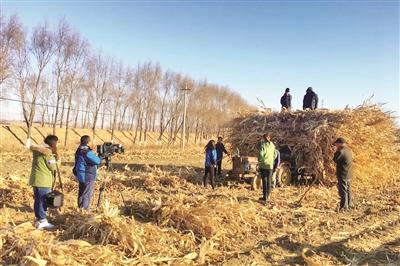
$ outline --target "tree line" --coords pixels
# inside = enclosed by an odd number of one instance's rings
[[[64,19],[60,19],[56,26],[44,22],[29,30],[22,24],[16,15],[8,16],[0,15],[1,36],[0,75],[1,95],[14,94],[20,99],[23,117],[27,127],[27,134],[30,138],[33,122],[39,122],[43,126],[51,126],[54,132],[57,127],[65,128],[65,144],[68,137],[69,129],[78,127],[91,128],[95,137],[96,128],[110,128],[112,139],[116,130],[127,130],[132,132],[134,143],[146,142],[148,132],[157,132],[159,141],[166,140],[170,145],[179,141],[183,125],[184,89],[189,89],[187,94],[186,139],[191,134],[195,136],[196,141],[218,134],[223,134],[225,124],[231,117],[234,112],[248,108],[246,101],[228,87],[210,83],[205,80],[195,80],[187,75],[169,70],[164,70],[158,62],[145,62],[130,65],[91,48],[89,42]]]

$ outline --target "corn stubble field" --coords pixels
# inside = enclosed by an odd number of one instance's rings
[[[2,150],[1,158],[0,201],[1,208],[0,225],[0,262],[4,264],[57,265],[308,265],[400,265],[400,182],[398,178],[379,188],[353,187],[355,198],[355,209],[349,213],[337,213],[338,198],[336,187],[314,186],[302,202],[297,202],[308,188],[291,186],[273,190],[269,206],[263,206],[257,200],[261,192],[251,191],[248,184],[232,184],[228,187],[220,184],[216,190],[201,187],[203,156],[201,148],[191,146],[185,154],[177,149],[145,148],[129,148],[125,154],[113,157],[114,169],[109,175],[104,204],[99,212],[94,211],[87,214],[76,209],[77,184],[71,174],[74,146],[66,148],[61,147],[63,162],[61,170],[66,197],[65,205],[59,213],[51,212],[49,220],[57,224],[57,230],[49,232],[36,230],[33,226],[33,198],[31,189],[27,184],[30,170],[31,152],[19,148]],[[104,170],[100,170],[94,202],[97,198],[99,185],[104,179]],[[224,166],[228,169],[230,165],[227,161]]]

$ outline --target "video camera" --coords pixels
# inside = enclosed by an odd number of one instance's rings
[[[110,142],[106,142],[101,145],[97,145],[97,151],[98,155],[105,158],[109,158],[115,154],[116,153],[124,153],[124,149],[123,145],[119,144],[114,144]]]
[[[106,172],[110,170],[111,170],[111,157],[116,153],[120,153],[118,154],[124,153],[125,150],[122,144],[114,144],[110,142],[106,142],[101,145],[97,145],[97,152],[99,156],[105,158]],[[101,207],[101,202],[102,196],[104,192],[106,184],[107,183],[103,182],[100,188],[100,190],[98,198],[96,210],[100,205]],[[105,176],[105,180],[107,179]]]

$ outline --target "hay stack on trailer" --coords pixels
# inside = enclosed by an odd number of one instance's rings
[[[335,167],[332,162],[333,152],[331,144],[337,136],[342,136],[347,140],[354,153],[354,176],[355,182],[367,186],[378,186],[389,182],[398,176],[400,161],[399,145],[394,120],[390,113],[384,112],[378,105],[363,105],[355,109],[346,109],[337,111],[325,110],[285,112],[281,113],[276,112],[263,114],[259,112],[241,114],[232,121],[228,139],[234,149],[238,149],[242,155],[256,156],[258,143],[263,133],[269,132],[273,133],[273,140],[279,149],[285,149],[289,151],[297,169],[303,167],[307,168],[320,182],[328,184],[335,180]]]

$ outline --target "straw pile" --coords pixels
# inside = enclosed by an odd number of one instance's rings
[[[376,105],[363,105],[355,109],[346,109],[338,111],[319,110],[313,111],[301,111],[263,114],[257,113],[251,113],[243,114],[233,120],[231,124],[231,130],[228,138],[234,148],[238,148],[241,154],[256,156],[258,144],[262,135],[267,132],[272,133],[274,143],[280,148],[287,145],[295,159],[297,168],[306,167],[323,183],[327,184],[335,180],[335,166],[332,160],[334,151],[331,146],[332,142],[339,136],[344,137],[348,142],[353,152],[354,160],[354,176],[357,183],[368,186],[374,186],[384,184],[392,180],[398,173],[398,166],[400,162],[398,141],[393,117]]]

